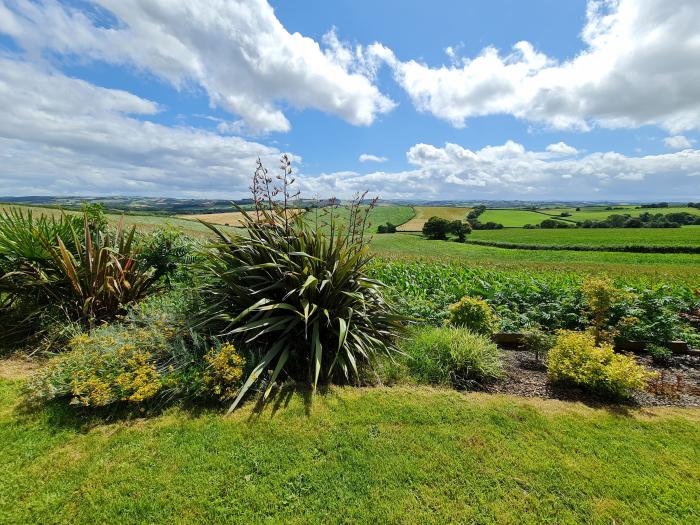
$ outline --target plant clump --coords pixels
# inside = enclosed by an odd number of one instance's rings
[[[466,328],[476,333],[484,335],[490,335],[496,331],[498,324],[497,318],[490,306],[485,300],[466,296],[448,307],[449,315],[447,322],[454,326]]]
[[[583,332],[562,331],[548,354],[547,361],[548,374],[551,380],[569,382],[596,392],[616,397],[628,397],[636,390],[643,389],[655,375],[637,364],[633,356],[616,354],[610,344],[595,345],[595,335]]]

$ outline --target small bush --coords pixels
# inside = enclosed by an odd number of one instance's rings
[[[406,365],[417,382],[462,388],[499,378],[503,373],[497,346],[486,337],[461,328],[447,326],[417,329],[404,343],[401,348],[407,357]]]
[[[449,306],[449,312],[448,323],[454,326],[466,328],[478,334],[489,335],[495,331],[498,325],[497,318],[486,301],[466,296],[459,301]]]
[[[647,351],[652,358],[655,363],[662,365],[668,365],[670,362],[673,354],[671,350],[667,347],[655,344],[651,344],[646,347]]]
[[[231,343],[224,343],[220,348],[213,348],[203,357],[208,366],[204,376],[204,381],[209,391],[222,400],[230,400],[234,398],[240,385],[243,375],[245,364],[245,360],[237,351]]]
[[[562,331],[557,338],[556,343],[549,352],[547,360],[548,376],[555,381],[567,381],[584,387],[593,391],[617,397],[627,397],[635,390],[642,389],[654,375],[638,365],[633,357],[615,354],[611,345],[605,344],[596,347],[594,335],[582,332],[572,332]]]
[[[545,357],[556,341],[556,337],[552,334],[545,332],[539,328],[529,328],[523,332],[523,343],[526,348],[535,354],[535,359],[538,361]]]

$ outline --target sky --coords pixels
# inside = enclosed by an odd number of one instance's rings
[[[485,0],[468,2],[439,0],[278,0],[0,0],[0,195],[122,195],[194,198],[245,198],[257,157],[274,173],[281,153],[289,153],[303,197],[349,197],[364,189],[385,199],[456,200],[615,200],[619,201],[700,200],[700,0]]]

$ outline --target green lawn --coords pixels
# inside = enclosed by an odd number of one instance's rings
[[[178,408],[148,419],[86,421],[71,415],[68,407],[25,413],[18,408],[18,384],[0,379],[0,521],[7,523],[507,523],[692,523],[700,513],[700,447],[700,411],[692,409],[647,409],[642,411],[587,408],[581,404],[418,388],[336,389],[313,400],[291,393],[255,415],[248,406],[226,419],[220,411],[189,412]]]
[[[607,246],[641,245],[648,246],[700,246],[700,226],[686,226],[681,228],[655,229],[650,228],[590,229],[559,229],[551,230],[517,229],[487,230],[473,231],[468,239],[515,243],[552,245]]]
[[[691,254],[658,254],[607,252],[576,252],[564,250],[543,251],[511,249],[457,243],[452,241],[436,241],[426,240],[420,234],[398,233],[373,236],[371,248],[375,254],[386,257],[433,259],[452,261],[459,261],[471,266],[498,267],[540,270],[554,270],[561,269],[590,272],[604,271],[613,274],[622,274],[635,275],[641,273],[666,278],[681,279],[691,282],[700,282],[700,256]]]
[[[488,209],[478,217],[481,223],[492,222],[500,223],[505,227],[521,227],[527,224],[539,224],[548,217],[540,213],[526,210],[516,209],[498,209],[492,210]]]

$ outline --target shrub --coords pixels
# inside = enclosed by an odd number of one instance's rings
[[[272,180],[259,162],[252,188],[263,188],[263,193],[254,193],[257,206],[254,216],[243,211],[246,234],[229,237],[209,224],[219,240],[204,253],[197,268],[202,284],[198,326],[212,334],[237,339],[246,349],[261,356],[230,409],[235,408],[251,385],[269,368],[274,369],[269,382],[270,388],[279,377],[305,382],[315,389],[317,384],[357,377],[358,365],[370,362],[376,353],[391,353],[393,336],[401,327],[402,318],[387,303],[382,292],[383,284],[365,276],[371,258],[364,233],[368,214],[377,202],[361,208],[362,194],[350,206],[348,228],[340,221],[335,206],[327,210],[328,224],[323,227],[316,226],[298,215],[290,216],[287,207],[278,208],[272,199],[273,191],[287,199],[288,193],[289,160],[282,156],[282,188],[268,189]]]
[[[497,319],[487,302],[481,299],[466,296],[448,307],[449,314],[448,323],[454,326],[463,327],[479,334],[488,335],[492,334],[496,330],[497,324]]]
[[[187,281],[189,277],[188,267],[195,262],[195,254],[198,247],[196,242],[174,227],[166,225],[138,238],[138,248],[137,259],[144,268],[153,268],[153,280],[163,279],[169,286],[175,281]]]
[[[634,357],[615,354],[611,345],[605,344],[596,347],[594,336],[583,332],[569,332],[563,331],[559,335],[547,358],[548,376],[555,381],[567,381],[584,387],[592,391],[620,397],[627,397],[635,390],[644,388],[653,375],[640,366],[636,364]]]
[[[447,326],[416,329],[412,335],[403,342],[401,348],[407,357],[406,363],[411,374],[417,382],[462,388],[501,377],[503,373],[497,346],[486,337],[461,328]]]
[[[450,222],[446,219],[435,216],[430,218],[429,218],[423,226],[422,231],[423,235],[432,240],[444,240],[447,238],[447,234],[450,230]]]
[[[523,344],[527,349],[535,354],[535,359],[538,361],[545,356],[555,343],[556,337],[552,334],[546,332],[536,327],[534,328],[529,328],[523,332]]]
[[[650,344],[645,348],[649,354],[654,362],[661,365],[668,365],[670,362],[673,354],[671,350],[667,347],[655,344]]]
[[[472,230],[471,225],[467,222],[463,222],[459,220],[455,220],[450,223],[450,232],[457,237],[458,242],[464,242],[466,238],[466,235],[470,234]]]
[[[218,348],[214,347],[203,357],[208,366],[205,372],[204,381],[208,389],[221,400],[229,400],[234,398],[242,379],[245,365],[245,359],[240,355],[232,344],[227,342]]]
[[[581,292],[585,302],[589,309],[590,316],[595,338],[595,344],[599,345],[606,336],[606,329],[609,325],[609,315],[611,310],[614,305],[622,296],[610,279],[605,277],[593,277],[585,279],[581,287]]]

